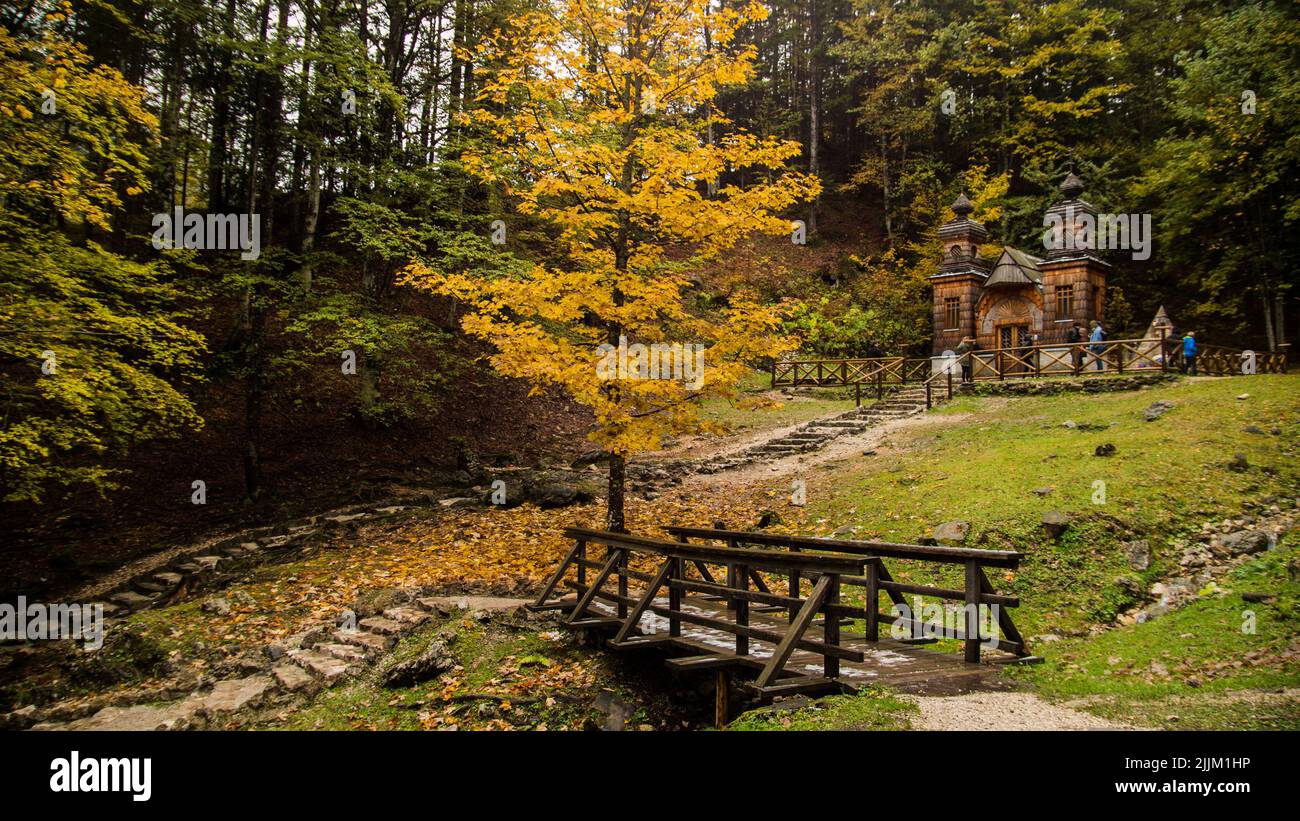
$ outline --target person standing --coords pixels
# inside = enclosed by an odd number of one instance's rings
[[[1092,330],[1089,339],[1091,343],[1090,349],[1095,358],[1098,371],[1104,371],[1104,360],[1102,356],[1105,350],[1104,342],[1105,333],[1100,321],[1092,320]]]
[[[975,341],[973,337],[966,336],[962,339],[955,352],[960,362],[962,377],[962,382],[966,383],[971,381],[971,368],[970,355],[975,347]]]
[[[1071,326],[1066,335],[1066,342],[1070,345],[1073,369],[1076,374],[1081,370],[1083,351],[1081,343],[1083,342],[1084,337],[1082,325],[1075,321]]]
[[[1183,353],[1181,371],[1185,374],[1190,373],[1191,376],[1197,376],[1197,360],[1198,350],[1195,339],[1194,331],[1188,330],[1183,338]]]

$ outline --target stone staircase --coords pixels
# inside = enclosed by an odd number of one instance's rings
[[[858,434],[883,423],[917,414],[925,410],[926,396],[925,387],[908,385],[896,389],[880,401],[835,416],[818,419],[804,424],[780,436],[735,452],[720,454],[702,459],[683,459],[629,464],[628,473],[632,489],[644,493],[651,498],[665,485],[678,484],[684,476],[691,474],[712,474],[756,463],[767,462],[817,450],[835,438]]]
[[[58,705],[41,709],[30,707],[0,717],[0,727],[7,729],[58,730],[169,730],[202,729],[238,723],[237,714],[288,704],[357,675],[390,650],[401,639],[432,618],[467,610],[470,617],[482,620],[491,611],[517,611],[527,600],[476,596],[422,596],[418,590],[404,591],[406,602],[359,620],[348,619],[349,611],[340,616],[341,627],[334,623],[320,623],[266,647],[260,669],[247,677],[221,680],[172,701],[106,706],[83,715],[65,713]]]

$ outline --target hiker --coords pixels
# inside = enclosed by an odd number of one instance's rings
[[[1183,338],[1183,354],[1181,367],[1181,371],[1184,375],[1190,372],[1191,376],[1197,376],[1197,361],[1198,349],[1196,344],[1194,331],[1188,330]]]
[[[1094,319],[1091,324],[1092,330],[1089,339],[1092,344],[1089,351],[1095,356],[1098,371],[1104,371],[1104,360],[1101,355],[1105,352],[1105,345],[1099,343],[1103,343],[1105,339],[1105,332],[1100,322]]]
[[[1071,356],[1073,365],[1073,369],[1077,374],[1082,366],[1083,349],[1081,344],[1084,338],[1083,327],[1079,322],[1073,322],[1066,335],[1066,341],[1071,347]]]
[[[975,348],[975,338],[967,336],[962,339],[955,352],[960,362],[962,376],[961,378],[964,383],[971,381],[971,368],[970,355]]]

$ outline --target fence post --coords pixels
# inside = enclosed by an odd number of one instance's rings
[[[734,601],[735,611],[735,620],[738,627],[748,627],[749,602],[744,599],[738,599]],[[748,591],[748,582],[749,568],[745,565],[738,565],[736,569],[737,582],[736,589],[743,591]],[[748,655],[749,645],[748,636],[737,633],[735,640],[735,651],[738,656]]]
[[[676,614],[681,610],[682,589],[671,583],[684,577],[682,559],[674,557],[671,561],[669,579],[669,636],[674,637],[679,637],[681,633],[680,621]]]
[[[628,593],[628,577],[627,572],[629,561],[627,549],[620,549],[620,556],[617,564],[618,580],[617,588],[620,599],[617,606],[617,611],[619,619],[626,619],[628,614],[628,607],[626,600]]]
[[[861,407],[861,382],[857,380],[854,384],[855,388],[855,407]]]
[[[975,559],[969,559],[965,564],[965,636],[964,649],[965,661],[969,663],[978,663],[980,659],[979,614],[980,588],[979,569]]]
[[[946,373],[947,389],[947,397],[950,401],[953,396],[952,381],[953,383],[951,369],[949,368]]]
[[[878,610],[879,584],[879,558],[873,558],[866,564],[865,619],[865,639],[869,642],[877,642],[879,638],[879,614]]]
[[[1159,330],[1160,336],[1159,351],[1162,373],[1168,373],[1168,356],[1166,348],[1166,329],[1162,326]]]
[[[838,645],[840,636],[839,615],[831,611],[830,605],[839,604],[840,577],[837,573],[830,576],[830,584],[824,608],[823,637],[824,643],[828,645]],[[831,655],[824,655],[824,676],[832,679],[839,676],[839,658]]]
[[[926,407],[929,411],[932,407],[932,400],[931,396],[932,390],[932,384],[929,380],[925,383],[926,391]]]
[[[1124,359],[1124,347],[1122,342],[1115,342],[1114,349],[1117,353],[1117,371],[1121,374],[1123,373]]]

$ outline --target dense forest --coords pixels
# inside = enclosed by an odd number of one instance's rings
[[[621,473],[621,459],[695,423],[689,408],[700,396],[729,391],[743,369],[798,345],[811,354],[856,355],[873,342],[894,353],[928,353],[930,303],[925,281],[940,261],[936,230],[963,189],[996,241],[1033,249],[1041,240],[1041,214],[1072,165],[1099,211],[1153,215],[1154,251],[1148,260],[1114,257],[1107,315],[1117,331],[1141,332],[1159,305],[1207,340],[1276,350],[1295,326],[1294,262],[1300,250],[1300,13],[1294,3],[1188,0],[364,0],[10,0],[0,6],[0,492],[12,516],[33,520],[70,493],[87,504],[142,486],[189,509],[191,482],[163,490],[160,462],[222,461],[203,475],[239,477],[224,498],[264,499],[295,457],[352,441],[351,462],[295,463],[298,473],[351,474],[378,446],[463,460],[468,416],[516,441],[536,438],[516,417],[542,412],[597,421],[592,438]],[[580,373],[593,345],[622,337],[698,340],[721,352],[704,392],[666,384],[612,387]],[[528,385],[552,390],[565,406],[529,406]],[[581,452],[586,423],[553,428]],[[791,245],[790,220],[804,221],[807,245]]]

